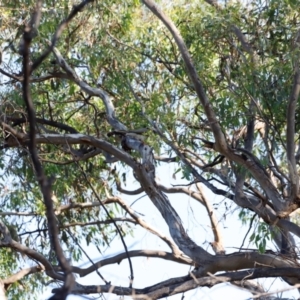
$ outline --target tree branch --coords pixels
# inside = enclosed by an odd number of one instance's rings
[[[128,255],[129,254],[131,258],[136,257],[147,257],[160,258],[166,260],[172,261],[183,264],[192,265],[193,261],[189,258],[185,256],[178,257],[172,253],[167,252],[159,250],[160,251],[152,250],[131,250],[133,251],[128,251]],[[84,269],[83,268],[73,267],[73,272],[79,274],[81,278],[93,272],[97,269],[105,266],[117,263],[117,264],[121,263],[122,260],[127,259],[127,255],[125,252],[118,254],[108,258],[102,259],[95,263],[89,267]]]
[[[76,83],[82,90],[91,96],[95,96],[100,98],[103,102],[105,106],[106,109],[107,119],[109,123],[114,129],[119,130],[127,130],[127,127],[118,120],[115,115],[115,109],[113,104],[108,94],[103,90],[99,88],[94,88],[88,85],[87,83],[80,79],[80,78],[76,73],[68,64],[62,56],[58,49],[54,47],[52,48],[53,53],[54,53],[59,65],[60,65],[70,77],[72,81]]]
[[[0,231],[3,237],[0,241],[0,247],[7,247],[15,250],[20,253],[24,255],[26,255],[32,259],[39,262],[44,266],[46,271],[48,275],[54,279],[56,279],[62,281],[64,280],[64,277],[60,274],[56,273],[53,268],[49,261],[46,258],[36,251],[29,248],[13,240],[8,229],[4,223],[0,220]]]
[[[24,269],[23,269],[16,273],[5,279],[3,279],[3,283],[5,284],[5,288],[7,289],[9,285],[10,285],[20,280],[26,276],[32,274],[40,272],[46,269],[42,266],[38,266],[40,265],[28,268]],[[0,299],[2,299],[1,297]]]
[[[206,94],[203,86],[195,67],[189,52],[181,35],[179,31],[174,24],[159,8],[154,1],[150,0],[143,0],[142,2],[151,10],[153,14],[157,16],[168,29],[172,35],[176,43],[184,61],[188,74],[194,86],[196,92],[203,107],[209,122],[209,124],[212,129],[215,139],[216,146],[216,150],[222,153],[227,152],[227,143],[217,118]]]
[[[53,50],[59,38],[63,31],[74,17],[80,12],[83,11],[84,7],[88,4],[94,1],[95,0],[85,0],[80,3],[81,4],[75,5],[73,5],[73,9],[69,15],[65,20],[61,22],[52,38],[51,43],[49,46],[32,65],[30,71],[31,74],[35,69],[39,68],[38,67]]]
[[[130,191],[123,189],[118,179],[115,181],[116,183],[117,190],[121,193],[128,195],[137,195],[143,192],[143,189],[141,187],[133,191]]]
[[[242,281],[246,278],[248,280],[261,278],[282,277],[296,278],[300,279],[300,272],[298,268],[278,268],[274,269],[270,268],[257,268],[245,271],[231,272],[221,274],[214,276],[199,277],[195,275],[173,278],[142,289],[132,289],[124,287],[118,287],[111,285],[93,285],[87,286],[79,285],[74,289],[74,293],[82,294],[105,293],[113,293],[119,295],[131,296],[135,299],[159,299],[188,291],[202,286],[211,287],[220,283],[229,282]],[[52,292],[54,292],[58,289],[53,289]]]
[[[210,243],[212,247],[216,254],[220,254],[221,255],[225,254],[225,248],[224,250],[223,240],[220,228],[219,223],[215,215],[214,209],[212,207],[209,201],[206,197],[204,193],[203,189],[199,183],[197,184],[196,185],[198,190],[201,198],[202,198],[203,204],[207,211],[210,220],[213,233],[214,237],[214,242]]]
[[[36,8],[31,20],[31,23],[26,26],[23,35],[23,69],[24,77],[23,86],[23,98],[27,108],[29,125],[30,129],[29,134],[29,141],[28,146],[33,164],[43,197],[46,208],[46,212],[48,223],[50,241],[59,261],[61,267],[65,274],[64,285],[62,289],[52,298],[54,299],[58,297],[65,300],[69,293],[72,289],[75,282],[74,276],[72,274],[70,265],[64,254],[58,237],[59,235],[55,217],[53,209],[53,205],[51,197],[51,182],[44,174],[42,166],[39,160],[36,145],[36,117],[34,108],[30,93],[30,74],[31,70],[30,63],[30,45],[38,26],[40,18],[42,2],[38,0]]]
[[[177,257],[181,257],[182,253],[174,242],[168,237],[150,225],[137,215],[131,207],[127,205],[125,201],[118,197],[113,197],[118,199],[117,201],[123,209],[127,211],[134,220],[142,227],[153,234],[157,236],[165,242],[172,250],[173,255]]]

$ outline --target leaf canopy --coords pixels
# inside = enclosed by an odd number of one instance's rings
[[[214,213],[200,185],[235,204],[240,209],[240,222],[257,224],[257,231],[252,231],[249,239],[256,248],[252,262],[267,260],[268,241],[274,240],[278,252],[290,258],[270,263],[274,267],[296,267],[298,253],[293,235],[300,237],[296,214],[290,215],[299,208],[299,163],[300,155],[299,132],[299,92],[300,88],[299,55],[300,32],[297,1],[229,1],[224,5],[215,1],[160,1],[159,6],[170,18],[182,36],[185,46],[180,47],[180,35],[170,29],[171,23],[148,1],[82,1],[80,10],[74,0],[44,1],[38,10],[36,1],[4,1],[0,9],[0,41],[2,57],[0,68],[0,107],[2,130],[0,159],[1,175],[0,230],[2,235],[0,273],[10,299],[28,299],[28,295],[38,298],[50,277],[50,270],[63,270],[58,253],[52,242],[49,214],[53,214],[59,233],[59,241],[64,252],[70,254],[73,265],[86,258],[83,244],[96,246],[101,254],[116,236],[124,238],[135,233],[133,224],[138,224],[151,231],[120,197],[130,186],[127,180],[132,174],[148,197],[156,206],[169,227],[172,242],[168,241],[174,260],[197,266],[201,271],[197,276],[204,277],[208,271],[212,273],[254,268],[254,263],[245,263],[238,252],[230,254],[237,264],[223,264],[224,250]],[[175,192],[198,195],[192,197],[204,205],[210,215],[215,256],[194,243],[184,231],[177,214],[164,193],[171,193],[170,188],[155,182],[155,168],[167,162],[175,166],[173,177],[181,187]],[[51,189],[52,213],[48,208],[39,173],[32,157],[30,124],[34,125],[37,154]],[[37,261],[37,252],[50,264],[39,261],[39,268],[32,270],[20,280],[7,280],[13,274]],[[31,118],[24,89],[27,79],[36,118]],[[25,50],[28,45],[30,50],[29,75],[25,73]],[[5,227],[19,246],[13,246],[5,237]],[[198,78],[193,79],[192,71],[186,63],[190,56]],[[31,39],[27,46],[24,32],[30,29]],[[36,11],[40,12],[40,22],[32,22]],[[197,92],[202,86],[209,103]],[[217,136],[224,136],[226,147],[218,140]],[[182,253],[189,257],[190,261],[179,258]],[[183,185],[187,180],[190,186],[189,192]],[[29,255],[27,249],[33,249],[35,254]],[[200,258],[204,254],[209,266]],[[214,124],[221,126],[218,132]]]

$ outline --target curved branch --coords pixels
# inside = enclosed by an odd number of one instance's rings
[[[36,7],[33,14],[30,22],[25,27],[23,35],[22,56],[23,54],[23,68],[24,78],[22,86],[23,90],[23,99],[25,103],[28,115],[29,127],[29,141],[28,146],[32,162],[43,198],[46,209],[46,213],[48,224],[50,241],[60,265],[64,273],[64,285],[57,294],[62,300],[66,298],[69,293],[72,289],[75,283],[75,279],[71,271],[71,267],[69,262],[66,258],[60,243],[57,225],[53,209],[53,204],[51,194],[51,180],[45,176],[42,165],[39,159],[36,144],[36,116],[34,106],[31,98],[30,83],[30,73],[32,69],[30,65],[30,46],[36,32],[40,20],[42,3],[41,1],[37,1]]]
[[[39,262],[44,266],[46,271],[48,275],[54,279],[60,280],[64,281],[64,276],[55,272],[50,262],[42,255],[36,251],[29,248],[13,240],[8,229],[4,223],[0,220],[0,231],[3,236],[3,237],[0,241],[0,247],[7,247],[13,249],[22,254],[26,255],[31,258]]]
[[[167,252],[159,250],[131,250],[133,251],[128,251],[128,253],[131,258],[136,257],[147,257],[160,258],[166,260],[172,261],[183,264],[191,265],[194,263],[193,262],[190,258],[183,256],[178,257],[172,253]],[[124,252],[108,258],[102,259],[87,268],[79,268],[74,266],[73,268],[73,272],[79,274],[81,278],[93,272],[97,269],[105,266],[117,263],[117,264],[121,263],[122,260],[127,259],[127,254]]]
[[[184,61],[188,74],[194,86],[195,90],[207,116],[209,124],[212,129],[215,138],[216,148],[220,153],[227,152],[228,147],[226,140],[219,123],[214,111],[206,94],[203,86],[195,67],[190,54],[180,33],[170,18],[167,17],[152,0],[143,0],[142,2],[151,10],[153,14],[157,16],[168,29],[172,35],[176,43]]]
[[[277,268],[286,267],[298,268],[299,266],[298,262],[291,259],[287,259],[287,257],[282,255],[272,254],[269,253],[261,254],[257,252],[237,252],[228,255],[220,256],[215,256],[214,260],[208,268],[210,269],[206,272],[215,273],[221,270],[226,271],[231,271],[249,268],[260,267],[273,267]],[[199,269],[199,272],[203,272],[203,270]]]
[[[68,64],[62,56],[58,49],[54,47],[53,48],[53,52],[58,62],[58,63],[70,77],[72,81],[76,83],[81,89],[89,95],[98,97],[102,100],[104,104],[106,109],[107,119],[110,124],[114,129],[119,130],[127,130],[127,127],[118,120],[115,115],[115,109],[113,104],[108,94],[103,90],[99,88],[94,88],[88,85],[87,83],[80,79],[80,78],[76,73]]]
[[[64,134],[66,135],[58,134],[36,134],[35,140],[37,144],[48,144],[63,145],[70,144],[68,145],[78,144],[89,145],[93,146],[113,155],[125,163],[134,168],[137,164],[135,160],[129,155],[124,151],[123,151],[106,141],[90,136],[82,134]],[[0,123],[6,131],[12,134],[13,138],[6,141],[7,145],[11,147],[17,147],[21,145],[25,145],[29,140],[29,136],[18,131],[11,127],[7,124],[3,122]]]
[[[74,128],[70,126],[63,123],[58,122],[45,119],[41,118],[36,118],[36,122],[42,124],[51,126],[59,129],[64,130],[70,133],[78,133],[78,131]],[[5,116],[5,119],[13,122],[13,127],[24,123],[28,122],[28,118],[27,117],[21,118],[17,118],[9,116]]]
[[[141,186],[140,188],[139,188],[133,191],[129,191],[122,188],[120,183],[119,180],[114,181],[116,182],[116,186],[118,191],[121,193],[128,195],[137,195],[143,192],[144,192],[144,191]]]
[[[220,283],[240,281],[254,279],[262,278],[281,277],[297,278],[299,282],[300,276],[299,268],[257,268],[244,271],[223,273],[219,275],[213,276],[199,277],[195,275],[189,276],[184,276],[170,279],[142,289],[132,289],[124,287],[109,285],[95,285],[85,286],[77,284],[77,285],[73,292],[79,294],[108,293],[113,293],[119,295],[124,295],[133,297],[135,299],[158,299],[164,297],[170,296],[191,290],[202,286],[211,287]],[[58,289],[53,289],[52,292],[54,292]]]
[[[154,228],[137,215],[131,207],[127,205],[125,201],[118,197],[113,197],[118,199],[117,201],[123,209],[127,211],[134,220],[142,227],[153,234],[157,236],[165,242],[172,250],[173,255],[177,257],[181,257],[182,255],[181,251],[179,249],[175,243],[168,237]]]
[[[217,118],[208,98],[207,97],[202,84],[198,76],[198,74],[193,63],[189,52],[181,36],[179,31],[171,20],[171,19],[166,16],[152,0],[143,0],[142,2],[151,10],[153,14],[157,16],[168,29],[176,42],[179,50],[185,63],[188,75],[193,83],[196,92],[204,110],[215,138],[214,149],[224,155],[231,160],[232,160],[247,168],[251,172],[253,176],[260,184],[268,196],[274,203],[279,215],[283,217],[291,212],[287,210],[286,203],[276,189],[267,175],[259,167],[256,162],[250,159],[246,160],[242,156],[237,154],[229,148]]]

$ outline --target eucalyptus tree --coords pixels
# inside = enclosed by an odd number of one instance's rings
[[[1,8],[1,91],[1,210],[0,214],[1,248],[1,293],[12,299],[28,299],[29,294],[39,296],[45,285],[53,285],[53,299],[64,299],[71,293],[84,295],[108,292],[140,299],[157,299],[205,286],[211,287],[222,282],[237,284],[255,293],[263,293],[265,289],[251,279],[281,277],[290,285],[299,284],[298,251],[297,245],[300,229],[298,225],[300,144],[298,131],[300,78],[299,63],[300,34],[297,1],[185,1],[155,3],[151,0],[105,1],[41,1],[3,1]],[[209,217],[212,239],[208,249],[191,238],[176,210],[169,200],[170,194],[184,194],[203,205]],[[134,257],[153,257],[191,266],[191,273],[143,287],[134,286]],[[249,239],[253,247],[232,250],[225,249],[216,208],[224,205],[223,198],[233,208],[239,210],[240,222],[248,224],[251,235],[240,237],[242,243]],[[134,224],[155,235],[168,246],[169,251],[147,249],[129,250],[126,243],[127,234],[134,234]],[[148,214],[146,202],[154,204],[170,232],[158,230],[140,216],[123,196],[128,195],[146,195],[144,216]],[[118,287],[101,275],[101,267],[128,259],[130,274],[128,286]],[[92,244],[102,253],[116,235],[121,240],[125,252],[99,261],[91,261],[84,245]],[[173,180],[179,175],[175,186],[166,186],[157,171],[159,165],[172,164],[175,169]],[[83,277],[94,272],[102,278],[102,284],[86,286],[77,282],[76,275]],[[124,185],[129,175],[133,175],[140,188],[131,191]],[[91,265],[84,269],[77,264],[84,259]],[[210,199],[212,193],[219,196],[215,207]],[[203,210],[195,213],[202,219]],[[269,241],[275,243],[271,250]]]

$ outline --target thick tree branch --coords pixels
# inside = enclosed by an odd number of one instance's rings
[[[38,156],[36,145],[36,118],[34,106],[30,94],[30,74],[31,70],[30,63],[30,45],[38,26],[41,12],[42,1],[38,1],[36,8],[30,23],[25,28],[23,36],[23,47],[22,51],[23,57],[23,71],[24,75],[23,88],[23,98],[27,108],[29,125],[30,130],[29,133],[29,141],[28,146],[32,161],[41,190],[46,208],[46,212],[48,223],[50,241],[59,261],[61,267],[65,274],[64,285],[60,292],[57,293],[53,298],[61,297],[59,299],[65,299],[72,289],[75,282],[74,276],[72,274],[70,265],[63,252],[59,239],[59,234],[53,209],[53,205],[51,197],[51,181],[47,179],[43,171],[43,169]]]
[[[209,124],[212,129],[215,139],[216,146],[216,150],[222,153],[227,152],[228,146],[221,128],[217,118],[206,94],[203,86],[195,67],[189,52],[181,35],[179,31],[174,24],[160,9],[153,0],[145,0],[141,1],[152,11],[152,13],[158,17],[168,29],[172,35],[177,45],[186,66],[187,72],[194,86],[196,92],[203,107],[209,122]]]
[[[127,164],[133,168],[136,164],[135,160],[129,155],[125,152],[114,146],[108,142],[94,137],[82,134],[67,134],[63,135],[59,134],[37,134],[35,139],[38,144],[68,145],[76,144],[89,145],[93,146],[113,155]],[[6,129],[6,131],[12,134],[13,138],[6,141],[6,144],[11,147],[14,147],[27,144],[29,140],[29,135],[24,134],[12,128],[8,125],[2,122],[1,121],[2,126]]]
[[[129,254],[131,258],[136,257],[145,257],[160,258],[166,260],[172,261],[183,264],[192,265],[193,261],[189,258],[183,255],[179,257],[171,253],[163,251],[149,250],[131,250],[133,251],[128,251],[128,255]],[[127,254],[124,252],[108,258],[102,259],[89,267],[84,269],[83,268],[73,267],[73,272],[79,274],[81,278],[82,277],[86,276],[93,272],[97,269],[108,265],[115,264],[115,263],[119,264],[122,260],[127,259]]]
[[[256,162],[250,159],[246,160],[240,155],[238,155],[228,147],[225,137],[211,105],[207,97],[188,50],[178,30],[174,24],[159,8],[153,0],[143,0],[143,2],[163,23],[171,33],[175,40],[186,66],[188,74],[194,86],[200,101],[207,117],[215,138],[214,149],[224,155],[229,159],[234,161],[244,166],[249,170],[265,191],[268,196],[273,202],[280,217],[289,214],[291,209],[287,209],[285,202],[266,174],[259,167]]]
[[[158,299],[188,291],[203,286],[211,287],[220,283],[229,282],[242,281],[246,279],[248,280],[261,278],[282,277],[292,277],[300,279],[300,272],[298,268],[278,268],[274,269],[270,268],[257,268],[244,271],[223,273],[219,275],[202,277],[198,276],[185,276],[176,278],[172,278],[166,281],[141,289],[131,289],[124,287],[118,287],[110,285],[93,285],[87,286],[79,285],[74,289],[74,293],[82,294],[105,293],[113,293],[119,295],[131,296],[135,299]],[[52,292],[57,291],[54,288]]]
[[[209,202],[206,198],[204,194],[204,192],[200,184],[196,184],[197,188],[198,188],[198,192],[182,187],[171,187],[171,188],[158,184],[159,188],[166,193],[183,193],[193,198],[199,202],[204,206],[207,211],[211,224],[214,237],[214,242],[212,243],[211,244],[214,250],[217,254],[223,254],[225,253],[221,235],[218,223],[218,221],[215,216],[214,211]]]
[[[41,118],[36,118],[36,122],[39,124],[47,125],[58,129],[66,131],[70,133],[78,133],[78,131],[74,128],[63,123],[58,122]],[[4,122],[4,120],[13,122],[12,127],[28,122],[28,117],[19,118],[8,116],[6,114],[6,116],[2,118]]]

